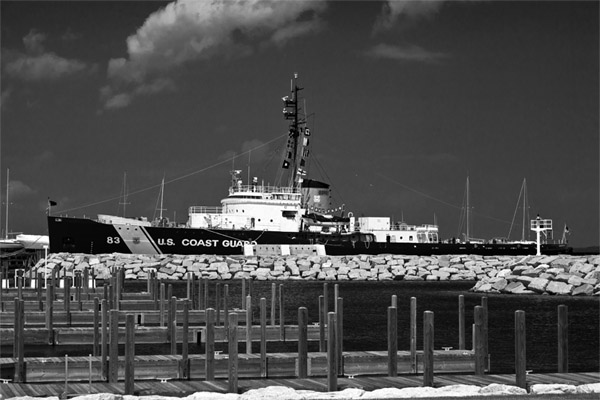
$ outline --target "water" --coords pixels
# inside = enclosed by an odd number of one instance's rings
[[[481,304],[482,294],[468,292],[474,282],[408,282],[404,281],[368,282],[339,282],[339,294],[343,299],[344,351],[387,350],[387,308],[391,303],[391,295],[398,296],[398,349],[409,350],[410,297],[417,297],[418,348],[422,348],[422,324],[423,312],[427,310],[435,312],[435,348],[449,347],[458,348],[458,295],[464,295],[465,303],[466,346],[470,349],[472,337],[470,327],[473,322],[474,307]],[[569,372],[599,371],[600,303],[597,297],[564,297],[541,295],[506,295],[488,294],[490,373],[514,373],[514,312],[519,309],[526,312],[526,333],[527,369],[537,372],[557,372],[557,307],[562,304],[568,306],[569,324]],[[308,307],[309,322],[318,322],[318,297],[323,294],[323,281],[276,281],[277,289],[282,282],[284,286],[284,306],[286,323],[297,324],[297,307]],[[44,346],[26,346],[26,356],[85,355],[90,354],[89,346],[52,347]],[[253,305],[253,324],[259,324],[259,298],[267,298],[267,313],[270,318],[271,285],[274,281],[256,281],[252,283]],[[241,281],[221,281],[229,286],[229,308],[241,307]],[[137,345],[135,354],[169,354],[169,345]],[[297,344],[268,343],[268,351],[295,351]],[[173,294],[178,297],[187,297],[186,282],[173,282]],[[125,291],[142,291],[146,289],[146,282],[126,283]],[[329,310],[333,310],[334,282],[328,285],[329,299]],[[190,354],[204,351],[200,346],[193,344],[189,347]],[[209,294],[213,296],[216,282],[210,282]],[[309,345],[309,351],[318,351],[317,343]],[[214,298],[210,298],[209,306],[214,308]],[[2,348],[2,354],[11,350]],[[252,351],[258,351],[257,343]]]

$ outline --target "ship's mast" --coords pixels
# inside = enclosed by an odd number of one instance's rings
[[[290,121],[288,133],[288,142],[283,164],[283,169],[291,169],[288,185],[293,188],[299,188],[305,174],[306,160],[308,156],[307,145],[308,147],[308,136],[310,136],[310,131],[305,127],[306,119],[300,116],[299,97],[298,92],[303,89],[296,84],[298,76],[296,72],[291,82],[291,96],[286,96],[282,98],[284,105],[283,111],[285,119]],[[302,142],[299,141],[302,136]]]

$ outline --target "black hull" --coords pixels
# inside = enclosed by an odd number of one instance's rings
[[[63,252],[93,254],[113,253],[160,254],[195,254],[240,255],[244,254],[244,244],[273,245],[299,245],[322,244],[327,255],[386,254],[425,255],[464,254],[487,255],[535,255],[537,250],[535,244],[501,243],[478,244],[472,243],[385,243],[363,241],[365,235],[326,235],[308,232],[279,232],[240,230],[212,230],[185,228],[121,226],[100,223],[88,219],[48,216],[50,251],[54,253]],[[565,245],[542,245],[542,254],[546,255],[571,253],[572,249]]]

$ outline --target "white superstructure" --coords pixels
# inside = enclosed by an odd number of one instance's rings
[[[403,222],[392,224],[390,217],[360,217],[355,219],[351,216],[351,225],[354,226],[356,231],[370,233],[374,234],[377,242],[404,243],[436,243],[439,241],[438,232],[438,226],[426,224],[417,226],[415,225],[409,225]]]
[[[301,194],[298,188],[269,186],[255,184],[249,185],[243,185],[241,180],[237,179],[240,171],[233,171],[234,182],[229,190],[229,195],[221,201],[222,207],[193,206],[189,208],[189,217],[187,226],[191,228],[248,230],[280,231],[299,232],[301,223],[301,218],[305,211],[301,206]]]

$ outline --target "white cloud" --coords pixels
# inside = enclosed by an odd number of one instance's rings
[[[409,19],[416,19],[429,16],[437,12],[443,4],[444,0],[392,0],[385,2],[382,8],[382,12],[376,22],[374,31],[387,30],[393,27],[397,22],[403,16]]]
[[[17,180],[11,180],[9,183],[9,200],[16,200],[20,199],[36,194],[36,191],[26,184],[21,181]]]
[[[3,108],[7,107],[7,105],[11,97],[12,93],[12,89],[8,88],[9,89],[2,90],[0,100],[0,107]]]
[[[111,96],[105,96],[109,92],[117,96],[128,94],[130,101],[139,94],[155,93],[161,89],[173,89],[173,84],[157,84],[156,77],[164,76],[171,70],[191,61],[205,60],[218,56],[244,56],[252,53],[255,48],[266,45],[283,45],[290,39],[317,31],[321,25],[318,15],[326,6],[325,2],[317,1],[275,0],[217,0],[213,1],[179,0],[150,15],[136,33],[127,39],[128,58],[111,59],[108,66],[108,74],[110,91],[105,90],[102,97],[106,107],[115,103]],[[155,82],[151,89],[138,87],[147,85],[147,81]]]
[[[383,58],[408,62],[437,62],[447,57],[447,55],[443,53],[429,51],[419,46],[414,45],[404,46],[396,46],[385,44],[378,44],[366,52],[366,55],[377,58]]]
[[[56,80],[60,78],[80,72],[86,69],[86,65],[76,60],[65,59],[52,53],[46,53],[35,56],[31,56],[23,55],[6,65],[5,70],[10,77],[28,81]]]
[[[26,53],[14,52],[3,68],[8,77],[26,81],[32,81],[55,80],[83,71],[87,69],[87,65],[80,61],[61,57],[51,52],[47,52],[43,46],[46,36],[32,29],[23,39]]]

